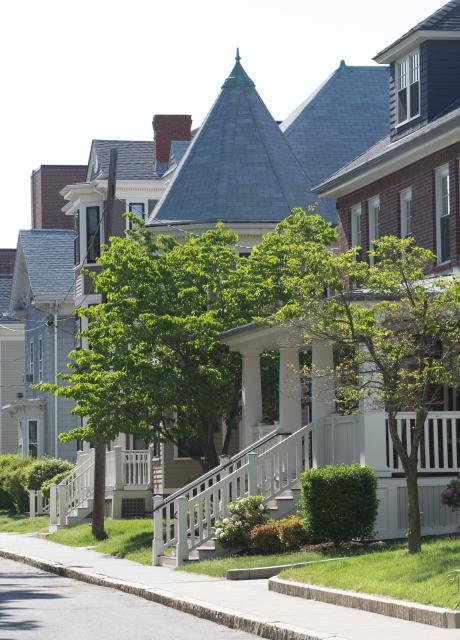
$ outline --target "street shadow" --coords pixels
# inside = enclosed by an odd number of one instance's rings
[[[0,632],[5,631],[31,631],[35,630],[41,626],[38,622],[30,617],[24,615],[29,607],[26,606],[26,602],[32,604],[38,601],[59,599],[65,597],[54,591],[50,591],[48,586],[43,586],[31,587],[25,582],[29,579],[34,578],[35,580],[44,578],[48,581],[52,582],[59,576],[48,576],[39,574],[9,573],[4,573],[1,575],[0,588]],[[9,640],[3,635],[0,636],[6,640]],[[20,583],[24,580],[24,586]],[[16,578],[16,582],[12,581]]]

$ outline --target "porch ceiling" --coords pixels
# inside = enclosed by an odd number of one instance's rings
[[[277,350],[283,347],[295,347],[302,348],[307,346],[303,332],[301,328],[290,325],[286,325],[262,323],[252,323],[223,332],[220,336],[221,341],[228,345],[231,351],[236,351],[242,353],[255,352],[259,352],[267,350]]]

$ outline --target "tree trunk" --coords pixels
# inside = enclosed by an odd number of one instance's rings
[[[408,496],[408,551],[412,554],[419,553],[421,550],[421,524],[419,498],[418,485],[417,469],[408,468],[406,472],[406,480]]]
[[[94,485],[92,523],[92,533],[96,539],[101,540],[107,538],[104,527],[105,507],[105,477],[106,455],[106,443],[95,445]]]
[[[214,436],[215,432],[214,428],[214,424],[212,419],[207,419],[203,421],[205,429],[204,439],[205,447],[204,445],[205,461],[204,460],[205,471],[211,470],[216,467],[219,463],[215,442]]]

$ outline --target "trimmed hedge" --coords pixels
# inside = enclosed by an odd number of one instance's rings
[[[27,489],[32,490],[40,490],[45,481],[47,481],[64,472],[68,475],[73,470],[74,466],[72,463],[66,460],[53,458],[43,457],[44,458],[37,459],[30,465],[27,471]]]
[[[50,494],[50,488],[52,484],[59,484],[63,480],[69,475],[69,471],[64,471],[57,474],[51,478],[44,481],[41,487],[41,494],[45,499],[49,500]]]
[[[326,466],[304,472],[300,477],[301,495],[299,506],[299,514],[302,520],[307,534],[314,543],[331,541],[337,544],[354,539],[366,539],[372,536],[375,521],[377,516],[378,502],[376,493],[377,483],[373,468],[354,465]]]

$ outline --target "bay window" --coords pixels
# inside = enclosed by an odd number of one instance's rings
[[[90,206],[86,208],[86,231],[87,263],[95,263],[100,256],[100,206]]]

